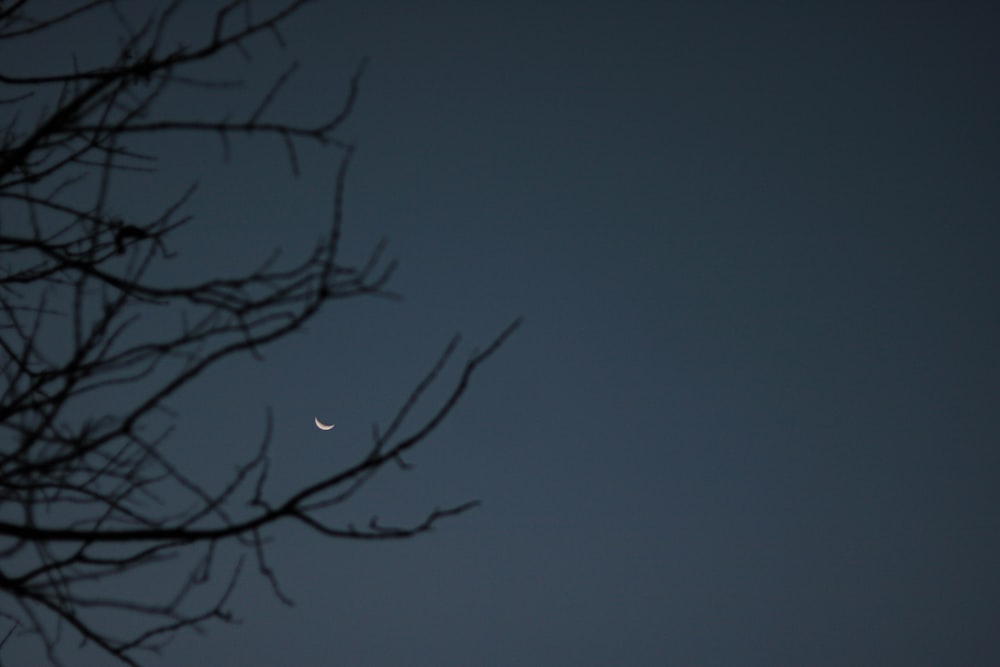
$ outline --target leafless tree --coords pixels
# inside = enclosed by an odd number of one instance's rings
[[[258,104],[247,113],[218,120],[176,116],[162,109],[165,97],[222,89],[233,82],[199,77],[200,68],[229,53],[247,53],[272,36],[283,46],[281,27],[307,3],[297,0],[261,9],[248,0],[234,0],[212,10],[204,39],[187,44],[170,44],[181,1],[136,18],[113,0],[48,3],[17,0],[0,3],[0,49],[9,54],[25,41],[105,14],[114,57],[98,66],[73,62],[60,72],[35,72],[33,58],[0,58],[0,353],[0,590],[4,594],[0,615],[19,631],[13,636],[38,638],[54,665],[63,660],[67,635],[93,644],[126,665],[138,665],[143,651],[158,651],[176,632],[232,619],[227,604],[244,560],[218,565],[221,545],[236,545],[285,601],[265,557],[265,531],[279,522],[301,523],[323,536],[356,540],[406,538],[431,529],[439,520],[467,511],[475,502],[432,511],[414,525],[387,528],[374,519],[355,524],[332,524],[329,509],[343,503],[387,465],[407,466],[402,456],[425,440],[455,407],[476,368],[502,345],[519,323],[515,321],[483,350],[471,354],[441,401],[419,420],[410,411],[456,353],[458,339],[453,340],[384,429],[373,428],[371,445],[357,461],[277,498],[268,491],[271,419],[256,454],[240,462],[231,480],[208,489],[169,457],[168,428],[160,427],[170,398],[220,361],[257,350],[300,329],[333,299],[385,294],[395,264],[384,261],[382,244],[359,266],[345,265],[339,257],[345,180],[353,149],[336,134],[354,106],[363,65],[356,70],[341,107],[313,126],[272,119],[270,110],[294,68],[261,91]],[[192,188],[150,219],[127,218],[114,211],[111,182],[126,176],[156,178],[156,154],[133,146],[180,133],[194,133],[218,139],[227,155],[231,140],[277,140],[286,146],[292,171],[298,173],[298,147],[313,142],[336,154],[330,220],[312,252],[299,263],[284,267],[274,255],[251,272],[182,284],[163,284],[153,269],[172,260],[172,234],[190,220],[184,213]],[[153,575],[172,557],[194,553],[193,564],[167,599],[104,585],[135,573]],[[135,387],[129,402],[94,400],[123,386]],[[129,614],[128,630],[106,622],[117,611]],[[202,593],[211,581],[215,592],[206,605]],[[154,330],[142,328],[152,317],[158,323]]]

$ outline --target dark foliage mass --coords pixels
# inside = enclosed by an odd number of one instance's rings
[[[371,519],[357,525],[330,523],[330,508],[344,502],[387,465],[407,466],[402,456],[425,440],[451,412],[478,366],[498,349],[518,325],[516,321],[483,350],[472,354],[439,404],[413,425],[412,407],[456,353],[456,338],[383,429],[375,428],[366,454],[347,468],[324,472],[286,496],[274,497],[268,490],[270,419],[255,456],[237,463],[232,479],[216,488],[205,488],[169,456],[169,399],[209,368],[232,356],[250,354],[296,331],[335,299],[384,295],[393,269],[380,244],[360,266],[345,265],[339,257],[345,180],[353,149],[336,134],[354,106],[363,66],[357,69],[340,107],[312,126],[275,119],[270,110],[295,67],[261,92],[257,106],[218,120],[162,111],[164,98],[223,89],[234,82],[200,76],[204,66],[233,52],[247,55],[268,38],[283,46],[281,26],[307,3],[301,0],[267,7],[239,0],[212,9],[199,41],[177,42],[177,18],[189,5],[178,1],[136,16],[134,4],[102,0],[73,3],[19,1],[0,3],[0,46],[7,55],[44,33],[102,19],[114,56],[99,66],[69,61],[61,71],[36,71],[32,58],[0,58],[0,484],[0,615],[14,629],[2,641],[40,640],[55,664],[83,640],[128,665],[139,664],[143,651],[158,650],[177,632],[233,618],[227,604],[244,560],[220,566],[216,553],[223,542],[237,546],[284,600],[265,558],[265,531],[278,522],[296,522],[330,538],[363,539],[405,538],[429,530],[440,519],[466,511],[473,503],[431,511],[415,525],[388,528]],[[231,141],[281,141],[286,147],[292,173],[298,170],[297,148],[308,142],[329,148],[336,168],[330,218],[310,255],[288,266],[274,256],[250,272],[182,284],[160,282],[154,269],[172,260],[171,234],[190,221],[184,212],[193,187],[151,219],[130,219],[115,212],[111,184],[118,177],[158,179],[152,139],[191,132],[219,140],[226,152]],[[153,577],[170,558],[192,554],[194,564],[166,599],[126,587],[103,585],[136,574]],[[135,386],[127,401],[101,401],[102,393],[120,391]],[[129,614],[127,627],[106,622],[119,611]],[[208,604],[200,590],[215,590]]]

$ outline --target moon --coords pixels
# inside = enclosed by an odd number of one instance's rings
[[[334,428],[335,424],[330,424],[328,425],[321,422],[318,418],[314,418],[315,424],[319,429],[326,431]]]

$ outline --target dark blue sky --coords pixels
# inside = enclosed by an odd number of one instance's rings
[[[406,299],[335,304],[303,333],[272,347],[264,362],[227,363],[174,403],[181,416],[175,441],[180,458],[223,470],[257,441],[268,404],[276,416],[275,484],[301,483],[366,451],[371,422],[387,420],[454,332],[465,333],[463,356],[521,314],[526,324],[481,374],[451,421],[413,459],[415,471],[388,474],[352,506],[354,520],[407,521],[434,507],[479,497],[484,506],[414,541],[386,544],[333,543],[294,528],[277,530],[271,557],[297,607],[286,609],[252,576],[234,598],[244,624],[177,640],[159,664],[324,665],[982,665],[1000,662],[1000,536],[1000,246],[1000,41],[995,37],[1000,14],[987,2],[632,2],[535,2],[322,2],[304,10],[285,30],[289,51],[271,64],[266,43],[252,65],[261,87],[293,57],[303,66],[280,111],[305,120],[323,117],[343,99],[347,80],[363,55],[372,59],[346,136],[359,146],[348,189],[345,247],[358,260],[384,235],[401,264],[394,286]],[[276,243],[294,257],[326,229],[335,154],[308,150],[300,179],[290,177],[280,144],[235,145],[233,165],[221,172],[216,144],[178,141],[164,166],[163,192],[179,190],[189,177],[203,181],[174,275],[253,265]],[[314,429],[313,416],[338,423],[328,434]]]

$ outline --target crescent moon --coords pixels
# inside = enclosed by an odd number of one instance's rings
[[[314,418],[315,424],[319,429],[326,431],[334,428],[335,424],[330,424],[328,425],[321,422],[318,418]]]

